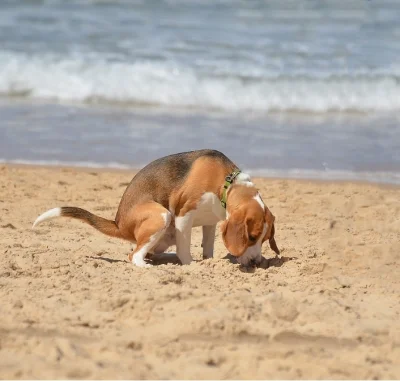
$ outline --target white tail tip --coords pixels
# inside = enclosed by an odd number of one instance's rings
[[[33,228],[34,228],[41,223],[46,220],[54,218],[61,216],[61,209],[59,206],[58,208],[54,208],[47,211],[39,216],[35,221],[32,227]]]

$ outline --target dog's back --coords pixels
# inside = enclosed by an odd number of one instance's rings
[[[182,185],[187,177],[195,161],[200,158],[207,157],[220,161],[225,166],[233,170],[235,167],[234,163],[222,153],[216,150],[205,149],[195,151],[173,154],[156,160],[147,165],[136,174],[127,188],[121,200],[119,208],[115,219],[117,226],[121,215],[136,204],[142,203],[148,201],[154,201],[169,209],[170,196],[174,190]]]

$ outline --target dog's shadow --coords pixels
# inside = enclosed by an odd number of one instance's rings
[[[154,254],[153,255],[149,254],[146,258],[146,262],[154,266],[164,265],[169,264],[181,265],[181,262],[175,253],[169,252],[170,253]],[[256,267],[263,269],[267,269],[271,267],[280,267],[286,262],[295,259],[295,257],[276,256],[272,258],[266,258],[262,256],[261,264]],[[125,263],[130,262],[127,260],[113,259],[105,257],[99,256],[89,256],[88,258],[92,259],[105,261],[109,263],[116,263],[120,262]],[[233,264],[238,264],[237,258],[229,253],[225,257],[221,258],[227,260]],[[241,266],[241,269],[246,272],[251,272],[255,271],[255,268],[248,268]]]
[[[161,254],[155,254],[157,255],[148,254],[144,261],[154,266],[166,264],[175,264],[182,265],[179,259],[175,253],[163,253]],[[128,259],[123,260],[119,259],[114,259],[101,256],[86,256],[87,258],[95,260],[99,260],[107,262],[112,264],[115,263],[130,263]]]
[[[98,260],[104,261],[109,263],[124,262],[128,262],[125,260],[115,259],[99,256],[86,256],[86,258],[97,260]]]
[[[177,256],[176,253],[170,252],[167,253],[157,254],[150,255],[152,254],[148,254],[145,261],[155,266],[170,264],[174,264],[181,265],[181,262]]]
[[[267,269],[271,267],[280,267],[286,262],[297,258],[293,257],[289,257],[281,256],[276,255],[276,256],[272,258],[268,258],[268,259],[263,256],[262,255],[261,263],[256,267],[263,269]],[[236,257],[229,253],[222,259],[226,259],[230,261],[229,262],[234,264],[238,264]],[[256,268],[250,267],[240,266],[241,270],[245,272],[254,272]]]
[[[156,254],[147,256],[146,261],[150,263],[155,266],[166,264],[174,264],[181,265],[181,263],[175,252],[170,253]],[[280,256],[276,256],[268,259],[262,256],[261,264],[256,267],[263,269],[267,269],[271,267],[281,267],[284,263],[297,258],[293,257]],[[237,258],[229,253],[221,259],[227,259],[231,264],[238,264]],[[245,272],[251,272],[249,268],[244,268],[241,266]],[[199,262],[199,260],[194,260],[194,262]]]
[[[176,264],[181,265],[181,263],[175,252],[170,253],[156,254],[147,256],[146,260],[154,266],[166,264]],[[257,266],[257,268],[266,269],[273,267],[280,267],[286,262],[296,259],[296,257],[279,256],[277,255],[276,257],[266,259],[263,255],[260,265]],[[221,258],[227,260],[233,264],[238,264],[237,258],[229,253],[227,253],[225,257]],[[199,260],[194,260],[194,262],[199,262]]]

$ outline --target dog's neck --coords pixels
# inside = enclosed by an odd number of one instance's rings
[[[251,181],[251,179],[249,175],[245,173],[241,173],[237,175],[233,182],[231,183],[225,188],[223,184],[220,189],[220,194],[219,196],[222,202],[223,195],[225,191],[226,195],[224,199],[226,205],[222,204],[222,206],[227,210],[227,219],[229,216],[228,205],[234,207],[238,203],[238,199],[249,198],[253,198],[257,192],[255,186]]]

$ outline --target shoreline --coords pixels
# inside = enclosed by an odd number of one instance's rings
[[[259,115],[247,113],[236,116],[230,113],[197,113],[192,111],[184,113],[159,109],[150,112],[136,109],[118,110],[103,108],[68,106],[60,104],[14,104],[13,108],[6,105],[2,109],[6,117],[0,129],[5,138],[1,140],[0,149],[1,153],[0,163],[36,165],[63,167],[84,167],[114,170],[125,169],[133,171],[144,166],[155,159],[172,153],[207,148],[213,148],[225,153],[246,172],[254,177],[286,179],[297,179],[350,182],[381,183],[400,185],[400,162],[397,158],[397,144],[399,132],[396,115],[375,113],[360,118],[339,113],[301,117],[289,113]],[[244,137],[244,128],[255,132],[251,137]],[[116,132],[109,134],[110,124]],[[79,136],[79,140],[62,137]],[[204,142],[195,136],[204,136]]]
[[[49,164],[36,164],[14,163],[2,162],[0,164],[0,168],[5,167],[10,168],[35,170],[36,169],[43,169],[57,171],[72,171],[86,173],[111,173],[132,174],[132,178],[141,168],[134,168],[100,167],[79,166],[56,164],[53,165]],[[257,179],[269,181],[286,181],[300,183],[334,184],[343,185],[348,185],[352,184],[357,185],[363,185],[377,187],[383,189],[400,189],[400,184],[381,182],[376,182],[359,179],[327,179],[305,178],[296,178],[280,176],[275,177],[273,176],[250,175],[253,179],[257,180]]]

